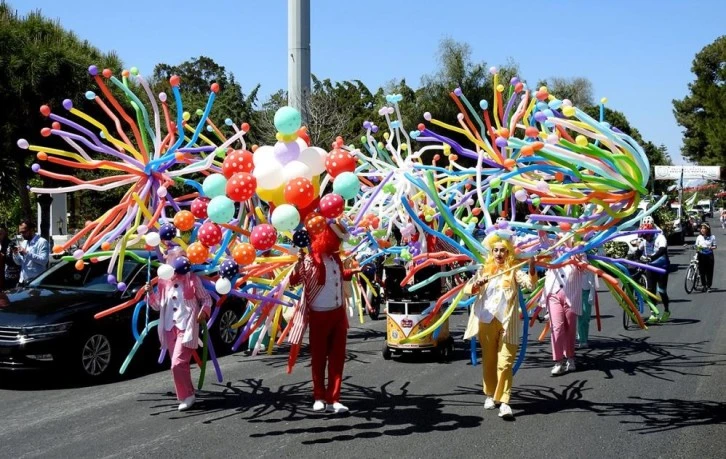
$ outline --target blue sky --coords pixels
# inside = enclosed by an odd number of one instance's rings
[[[694,54],[726,32],[723,20],[726,15],[726,2],[721,0],[549,1],[494,2],[489,0],[437,1],[368,0],[360,3],[341,0],[312,0],[311,17],[312,72],[321,78],[362,80],[372,91],[393,78],[405,78],[411,87],[418,87],[422,75],[436,71],[436,53],[439,40],[446,37],[471,44],[474,60],[497,66],[513,58],[520,66],[522,77],[532,84],[549,77],[585,77],[592,81],[596,99],[608,97],[610,107],[622,111],[647,140],[666,145],[676,165],[683,163],[680,154],[681,132],[672,114],[672,98],[682,98],[694,77],[690,70]],[[126,0],[122,2],[104,2],[85,0],[9,0],[22,14],[37,8],[105,51],[115,50],[127,67],[134,66],[149,75],[157,62],[175,64],[200,55],[207,55],[234,73],[246,91],[260,83],[263,97],[287,85],[287,0],[217,0],[202,2],[179,0]]]

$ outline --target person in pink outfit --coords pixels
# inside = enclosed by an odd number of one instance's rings
[[[171,250],[167,256],[167,263],[174,268],[174,275],[169,279],[160,279],[155,293],[147,283],[146,290],[149,295],[149,305],[154,309],[160,311],[158,329],[161,347],[167,351],[171,357],[171,366],[177,397],[180,402],[179,411],[189,410],[196,401],[194,389],[191,378],[190,361],[194,350],[199,346],[199,323],[207,321],[210,315],[212,300],[198,276],[191,272],[191,263],[182,250],[176,248]]]
[[[552,351],[555,364],[551,372],[552,376],[557,376],[575,370],[575,344],[579,317],[582,313],[582,294],[584,275],[579,261],[575,259],[572,263],[556,268],[552,268],[547,271],[545,278],[545,283],[542,297],[550,316]]]

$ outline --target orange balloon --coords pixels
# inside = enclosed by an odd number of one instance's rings
[[[107,251],[111,249],[111,243],[107,241],[102,243],[101,248],[102,250]]]
[[[207,259],[209,255],[209,249],[200,242],[198,241],[189,245],[186,251],[189,261],[194,264],[199,264],[204,263]]]
[[[54,254],[59,254],[63,252],[64,250],[62,246],[57,245],[55,246],[54,246],[52,250]]]
[[[310,235],[314,235],[319,233],[325,229],[326,223],[326,219],[320,215],[315,212],[311,213],[305,218],[304,225]]]
[[[75,269],[79,271],[81,271],[83,270],[85,265],[83,260],[77,260],[75,264]]]
[[[182,210],[175,215],[173,221],[174,225],[181,231],[188,231],[194,227],[195,217],[190,211],[186,210]]]
[[[514,159],[509,158],[504,161],[504,166],[508,168],[509,169],[513,168],[515,166],[516,162]]]
[[[236,244],[232,252],[232,257],[240,266],[250,264],[254,262],[256,258],[256,250],[251,244],[243,242]]]

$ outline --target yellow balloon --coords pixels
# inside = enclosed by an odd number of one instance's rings
[[[497,85],[496,90],[501,93],[502,92],[503,92],[505,88],[504,87],[502,84],[498,84],[500,85]]]
[[[275,205],[278,206],[285,203],[284,196],[284,184],[274,189],[256,189],[258,195],[262,200]]]
[[[575,108],[571,106],[564,106],[562,110],[563,114],[568,117],[571,117],[575,115]]]
[[[588,145],[588,139],[583,135],[578,135],[576,138],[576,144],[582,147],[584,147]]]

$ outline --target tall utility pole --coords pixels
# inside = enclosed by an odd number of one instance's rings
[[[308,121],[306,106],[311,90],[310,55],[310,0],[288,0],[288,105],[298,109],[302,115],[303,122]]]

